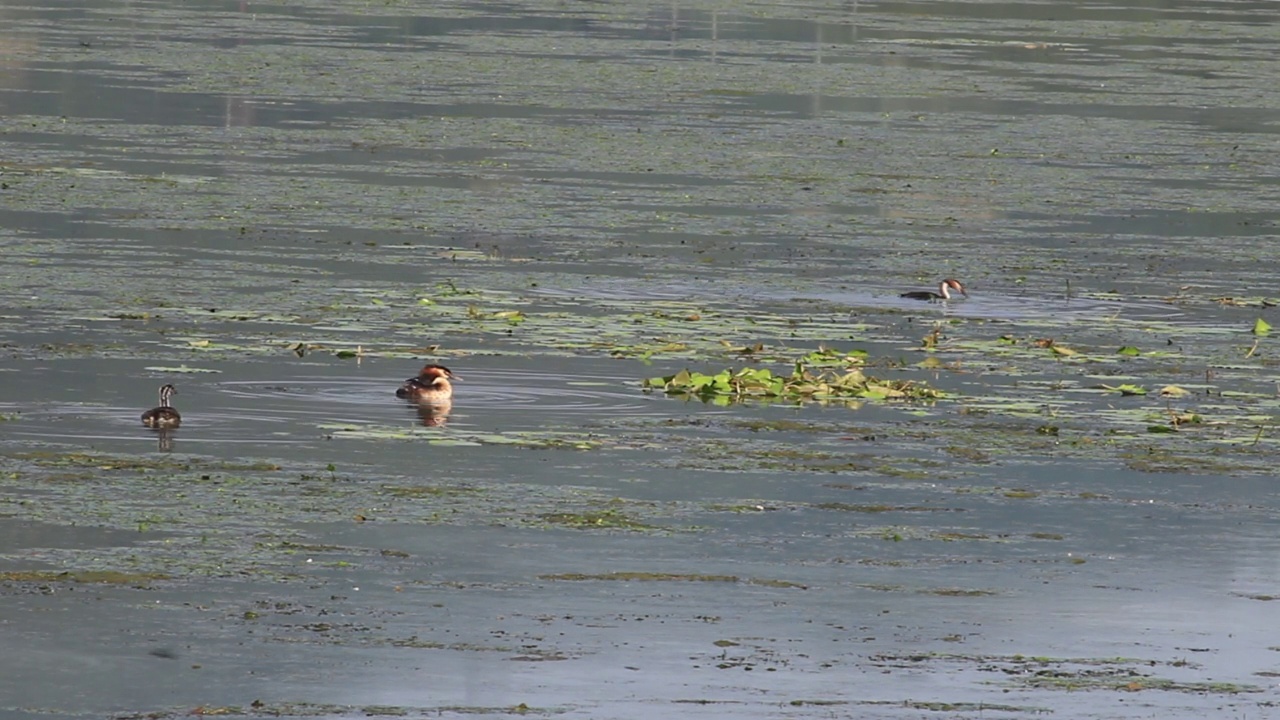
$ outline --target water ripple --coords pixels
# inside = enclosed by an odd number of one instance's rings
[[[226,381],[193,387],[179,396],[176,406],[183,414],[183,425],[168,435],[177,443],[281,444],[318,442],[326,436],[325,425],[390,426],[434,424],[440,411],[395,397],[394,392],[404,377],[339,377],[312,375],[278,380]],[[445,418],[449,427],[509,431],[603,424],[620,417],[660,417],[670,415],[673,406],[662,398],[643,394],[635,381],[608,375],[582,375],[533,370],[479,369],[463,373]],[[138,418],[144,407],[51,402],[34,409],[16,404],[0,404],[0,413],[19,418],[2,426],[9,436],[93,445],[157,440],[158,433],[140,426]]]
[[[567,377],[553,372],[530,370],[486,370],[457,373],[463,378],[455,384],[453,403],[455,410],[475,415],[499,411],[508,416],[525,414],[534,409],[540,417],[598,415],[603,419],[620,414],[649,414],[654,412],[652,398],[641,393],[637,383],[605,375]],[[216,387],[231,397],[244,401],[252,401],[266,412],[336,420],[342,414],[371,420],[385,415],[385,408],[412,404],[393,396],[403,377],[340,379],[325,377],[308,377],[284,382],[222,382]]]

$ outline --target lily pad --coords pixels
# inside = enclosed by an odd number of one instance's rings
[[[1133,396],[1146,395],[1148,391],[1144,388],[1140,386],[1131,384],[1124,384],[1117,386],[1102,385],[1103,389],[1120,392],[1123,396]]]
[[[843,400],[883,400],[887,399],[928,400],[946,397],[942,391],[914,381],[878,379],[864,374],[858,366],[864,362],[864,356],[859,354],[844,355],[843,367],[837,367],[832,356],[824,354],[819,357],[827,367],[816,370],[806,368],[806,361],[815,356],[811,353],[797,361],[790,375],[776,374],[766,368],[726,369],[710,375],[685,369],[672,375],[649,378],[643,382],[646,390],[662,390],[669,395],[691,397],[716,404],[754,399],[773,399],[797,402]]]

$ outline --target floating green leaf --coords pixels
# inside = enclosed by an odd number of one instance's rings
[[[1130,396],[1147,395],[1147,390],[1143,387],[1131,384],[1125,384],[1118,386],[1111,386],[1103,384],[1098,387],[1110,391],[1116,391],[1126,396]]]
[[[1141,354],[1138,348],[1131,346],[1125,346],[1120,348],[1116,352],[1117,354],[1129,356],[1137,356]]]
[[[520,311],[514,310],[508,311],[500,311],[493,313],[492,318],[506,320],[511,326],[517,326],[525,321],[528,318]]]
[[[1271,325],[1266,322],[1263,319],[1259,318],[1256,320],[1252,330],[1253,334],[1260,336],[1268,335],[1271,329]]]
[[[854,350],[845,352],[824,348],[807,354],[797,361],[805,366],[826,367],[861,365],[865,363],[868,353],[862,350]]]

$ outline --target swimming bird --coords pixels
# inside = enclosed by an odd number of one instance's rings
[[[398,397],[431,403],[445,403],[450,401],[453,391],[450,380],[461,380],[447,368],[438,364],[428,364],[423,367],[418,376],[405,380],[395,393]]]
[[[181,414],[171,406],[171,398],[176,392],[176,388],[171,384],[165,384],[159,388],[159,395],[160,405],[141,414],[142,424],[149,428],[160,429],[178,427],[181,422]]]
[[[950,290],[954,289],[963,295],[967,298],[967,292],[962,284],[957,280],[948,277],[940,282],[938,288],[938,292],[928,291],[913,291],[902,293],[900,297],[911,299],[931,301],[950,300],[952,297]]]

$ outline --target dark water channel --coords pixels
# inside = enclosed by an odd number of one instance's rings
[[[0,716],[18,718],[335,717],[1280,718],[1278,421],[1276,275],[1280,38],[1272,2],[539,3],[157,2],[0,4],[0,648]],[[866,352],[865,373],[944,391],[937,401],[699,402],[641,390],[646,377],[754,366],[786,373],[819,348]],[[461,376],[447,412],[396,400],[394,387],[430,360]],[[162,383],[176,384],[183,426],[160,434],[138,423]],[[931,305],[898,297],[960,277],[970,298]]]

